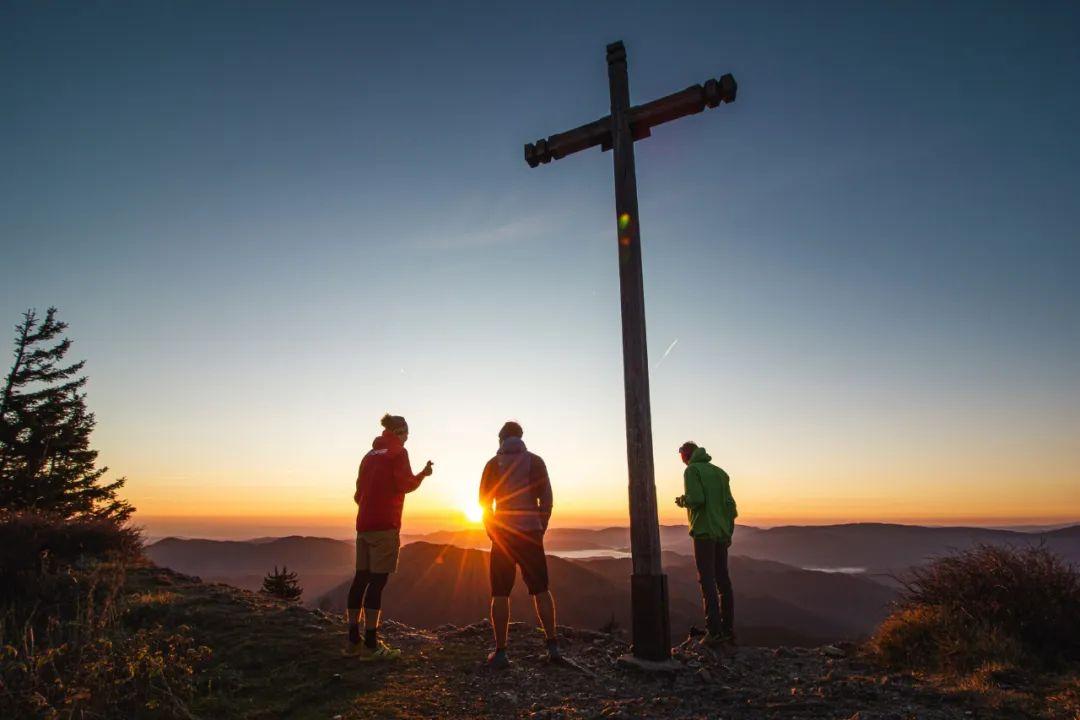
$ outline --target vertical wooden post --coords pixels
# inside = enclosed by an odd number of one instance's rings
[[[607,46],[611,115],[599,120],[524,145],[524,160],[533,168],[598,145],[613,150],[623,343],[632,563],[631,589],[634,654],[640,660],[670,661],[670,628],[667,581],[662,569],[654,474],[642,268],[633,143],[649,136],[652,127],[735,100],[738,86],[730,73],[633,108],[629,105],[629,87],[625,48],[620,41]],[[633,663],[646,668],[649,663]]]
[[[662,574],[661,555],[654,475],[643,282],[633,138],[629,120],[629,88],[625,49],[620,41],[607,46],[611,108],[611,132],[613,153],[622,317],[631,543],[633,570],[631,581],[633,654],[641,659],[662,661],[670,658],[670,626],[666,576]]]

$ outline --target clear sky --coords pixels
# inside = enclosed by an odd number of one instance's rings
[[[625,523],[626,483],[615,222],[610,154],[595,149],[531,170],[522,160],[522,144],[607,114],[606,43],[622,38],[629,54],[632,101],[641,103],[730,71],[740,82],[738,102],[660,128],[636,147],[645,273],[658,496],[664,522],[681,518],[670,499],[682,491],[677,445],[694,438],[731,474],[743,521],[765,523],[847,520],[1020,521],[1080,519],[1080,11],[1075,3],[489,3],[135,3],[11,2],[0,9],[0,320],[12,327],[26,307],[58,305],[87,367],[97,446],[152,530],[214,534],[192,516],[245,521],[243,534],[314,528],[347,536],[356,466],[387,410],[409,418],[414,465],[433,458],[437,472],[408,502],[407,530],[458,523],[505,418],[517,418],[551,470],[559,525]]]

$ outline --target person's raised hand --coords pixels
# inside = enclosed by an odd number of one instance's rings
[[[433,463],[429,459],[420,474],[422,477],[426,477],[430,476],[433,472]]]
[[[675,504],[679,507],[685,507],[685,496],[679,496],[675,498]]]

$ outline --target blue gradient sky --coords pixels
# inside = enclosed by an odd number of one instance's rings
[[[12,326],[26,307],[58,305],[87,366],[101,458],[121,475],[152,529],[159,516],[247,516],[348,529],[355,466],[386,409],[409,417],[413,460],[435,459],[437,473],[408,504],[416,527],[444,524],[470,499],[503,419],[518,417],[532,448],[549,460],[562,524],[618,521],[626,507],[618,288],[610,154],[594,150],[533,170],[522,161],[522,144],[607,114],[605,43],[622,38],[629,52],[632,100],[639,103],[731,71],[741,84],[738,102],[658,129],[636,147],[644,255],[658,490],[664,520],[676,521],[682,470],[674,448],[696,438],[730,474],[746,521],[1066,519],[1080,517],[1080,182],[1080,12],[1074,3],[585,3],[364,6],[358,3],[22,3],[0,7],[0,319]]]

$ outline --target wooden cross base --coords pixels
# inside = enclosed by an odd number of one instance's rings
[[[633,655],[639,658],[652,661],[662,661],[670,659],[670,619],[667,574],[631,574],[631,588]]]

